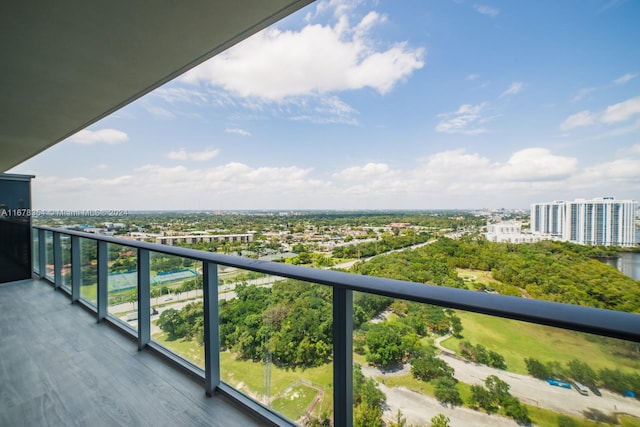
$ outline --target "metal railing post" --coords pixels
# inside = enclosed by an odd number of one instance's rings
[[[99,322],[107,316],[108,296],[108,242],[98,240],[97,243],[97,321]]]
[[[333,342],[334,364],[333,372],[334,404],[334,427],[351,427],[353,423],[353,357],[352,353],[353,327],[353,292],[346,288],[334,286],[333,291]]]
[[[61,234],[53,231],[53,245],[54,267],[54,290],[60,287],[62,283],[62,277],[61,273],[62,267]]]
[[[46,276],[46,232],[42,229],[38,229],[38,242],[39,248],[38,246],[39,260],[39,274],[40,278],[45,278]]]
[[[220,383],[220,347],[219,332],[218,279],[217,264],[204,261],[203,264],[203,293],[204,315],[204,336],[205,358],[205,391],[208,396],[212,395],[216,388]]]
[[[150,303],[150,254],[148,250],[137,248],[138,294],[138,349],[141,350],[150,342],[150,312],[151,308]]]
[[[71,291],[71,297],[72,303],[77,302],[80,298],[81,276],[81,256],[80,237],[71,235],[71,272],[72,276]]]

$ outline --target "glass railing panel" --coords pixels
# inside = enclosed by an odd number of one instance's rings
[[[451,425],[528,425],[555,426],[636,425],[640,420],[640,344],[490,316],[358,293],[354,298],[354,360],[357,365],[354,375],[354,425],[369,425],[370,419],[383,418],[404,425],[431,425],[436,417],[449,418]]]
[[[107,296],[107,307],[108,313],[116,317],[127,324],[133,329],[138,330],[138,290],[137,249],[132,247],[109,243],[107,246],[108,257]]]
[[[202,262],[181,257],[152,252],[150,256],[151,328],[151,339],[171,351],[200,368],[204,369],[204,318],[202,284]]]
[[[89,303],[97,307],[97,275],[98,271],[97,264],[97,241],[86,238],[80,238],[81,273],[80,288],[80,298]]]
[[[53,233],[50,231],[45,231],[45,268],[44,277],[54,282],[54,258],[53,237]]]
[[[301,424],[328,421],[333,414],[333,378],[332,291],[330,287],[268,275],[224,267],[219,269],[221,376],[222,381],[287,418]]]
[[[35,228],[32,228],[32,265],[34,273],[40,274],[39,251],[39,239],[38,235],[39,231]]]
[[[60,238],[62,263],[61,264],[61,286],[65,289],[71,292],[72,280],[71,252],[71,236],[63,234],[61,234]]]

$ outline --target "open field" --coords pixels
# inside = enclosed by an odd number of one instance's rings
[[[587,362],[593,369],[598,370],[603,368],[618,369],[629,372],[638,372],[640,368],[640,359],[621,356],[614,350],[619,340],[609,339],[604,340],[581,333],[478,314],[468,312],[456,311],[463,324],[463,340],[452,337],[442,342],[444,347],[454,351],[458,351],[460,341],[465,340],[475,345],[480,344],[503,355],[507,363],[508,370],[517,373],[527,374],[524,358],[529,357],[537,359],[543,362],[556,361],[563,365],[570,360],[577,359]]]

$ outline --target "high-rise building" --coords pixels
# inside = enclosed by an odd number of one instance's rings
[[[565,201],[555,201],[551,202],[534,204],[531,207],[531,229],[533,233],[549,235],[555,237],[562,237],[565,220]]]
[[[638,204],[635,200],[616,200],[612,197],[602,197],[588,200],[582,199],[567,202],[559,201],[544,203],[536,203],[531,205],[531,231],[535,234],[548,235],[552,237],[560,237],[562,240],[580,244],[597,245],[636,246],[635,214]]]

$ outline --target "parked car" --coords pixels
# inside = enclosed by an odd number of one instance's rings
[[[588,393],[587,388],[580,383],[576,381],[572,383],[574,387],[581,395],[586,396],[588,396]]]

